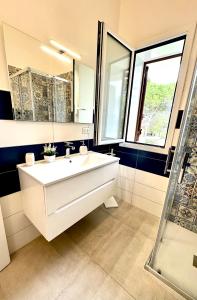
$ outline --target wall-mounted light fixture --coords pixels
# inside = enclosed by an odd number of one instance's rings
[[[45,46],[46,45],[41,45],[41,47],[40,47],[43,51],[52,56],[64,62],[69,63],[71,64],[72,62],[72,60],[64,55],[62,54],[64,53],[59,53],[49,47]]]
[[[52,45],[61,52],[64,53],[68,54],[69,55],[75,59],[80,60],[81,58],[81,56],[77,53],[69,49],[64,46],[53,40],[50,40],[51,45]]]

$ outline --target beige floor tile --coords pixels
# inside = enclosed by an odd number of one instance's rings
[[[118,203],[118,207],[114,208],[105,208],[104,204],[102,207],[103,210],[113,216],[121,221],[123,221],[125,218],[125,214],[126,216],[127,212],[131,210],[132,206],[131,204],[127,202],[122,200],[116,199]]]
[[[95,249],[101,247],[99,246],[103,244],[110,234],[111,230],[119,227],[119,221],[115,219],[107,213],[100,208],[98,208],[93,212],[73,226],[69,229],[67,231],[68,235],[86,254],[91,255]]]
[[[90,261],[89,261],[82,271],[81,270],[70,285],[63,290],[57,299],[60,300],[66,299],[67,300],[77,300],[81,298],[81,299],[86,300],[92,300],[94,296],[102,285],[107,275],[98,265]]]
[[[147,238],[140,232],[136,232],[126,225],[122,223],[119,227],[112,231],[110,235],[103,245],[96,249],[92,255],[93,260],[95,261],[104,268],[106,272],[112,272],[119,264],[119,262],[127,268],[128,265],[131,268],[136,265],[140,265],[143,266],[147,259],[151,251],[153,246],[153,242],[151,239]]]
[[[12,257],[12,262],[4,271],[0,273],[0,280],[2,289],[8,299],[20,300],[27,299],[54,299],[58,296],[62,289],[64,289],[82,269],[87,261],[84,257],[80,256],[78,252],[74,251],[75,250],[68,238],[63,240],[65,249],[69,249],[64,257],[59,255],[59,253],[46,241],[40,237],[17,252]],[[59,241],[54,241],[55,245]]]
[[[81,300],[178,300],[182,300],[181,295],[179,299],[176,294],[171,292],[158,280],[151,274],[144,270],[144,265],[154,245],[154,236],[158,223],[158,219],[153,216],[133,207],[126,203],[120,202],[118,209],[111,209],[107,210],[101,207],[96,210],[49,243],[41,237],[37,239],[18,251],[13,255],[11,264],[0,273],[0,300]]]
[[[126,289],[134,298],[146,300],[147,299],[164,299],[164,290],[152,276],[148,272],[144,270],[144,265],[152,249],[154,242],[150,239],[146,237],[140,232],[136,232],[126,225],[122,224],[118,230],[112,234],[110,238],[103,246],[93,253],[92,258],[108,273]]]
[[[136,231],[140,231],[141,232],[146,236],[155,240],[155,239],[157,235],[159,224],[159,218],[155,216],[145,212],[143,210],[139,209],[136,207],[132,207],[130,211],[127,212],[127,214],[125,214],[124,222],[129,226]]]
[[[105,279],[105,280],[103,284],[98,291],[93,299],[94,300],[134,300],[134,298],[127,293],[118,283],[109,276]]]
[[[6,298],[5,294],[2,289],[0,285],[0,299],[2,300],[6,300]]]
[[[155,239],[157,234],[159,223],[159,218],[144,211],[127,203],[127,202],[118,200],[119,207],[117,208],[103,209],[113,216],[118,219],[125,224],[126,224],[136,231],[140,231],[148,237]]]

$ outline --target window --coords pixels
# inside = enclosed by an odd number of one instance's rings
[[[132,51],[129,47],[116,36],[107,30],[107,26],[103,22],[99,22],[98,31],[97,63],[96,93],[95,118],[95,136],[97,144],[105,144],[123,142],[125,137],[125,117],[128,100],[128,89],[129,85]]]
[[[134,60],[132,89],[128,121],[126,141],[140,144],[144,144],[162,147],[165,147],[171,115],[178,77],[185,39],[187,37],[184,36],[162,43],[142,49],[136,51]]]

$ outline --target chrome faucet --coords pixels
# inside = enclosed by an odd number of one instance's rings
[[[73,142],[65,142],[66,152],[66,153],[65,157],[68,158],[70,157],[70,149],[73,150],[75,150],[75,146],[73,146]]]

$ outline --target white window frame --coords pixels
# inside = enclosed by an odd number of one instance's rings
[[[116,34],[115,34],[108,28],[107,24],[104,23],[103,31],[102,58],[101,70],[100,79],[100,99],[96,99],[99,100],[98,107],[99,111],[97,125],[96,123],[97,128],[95,128],[96,136],[96,143],[97,145],[101,145],[117,143],[121,143],[125,141],[126,132],[126,128],[128,113],[130,94],[131,85],[132,71],[134,53],[134,49],[132,48]],[[131,51],[131,58],[129,74],[128,89],[126,103],[125,114],[125,118],[123,126],[124,126],[123,131],[123,138],[121,139],[115,139],[113,140],[111,139],[103,141],[102,138],[102,129],[103,115],[104,95],[106,68],[106,50],[107,52],[106,45],[106,38],[108,33],[127,48]]]

